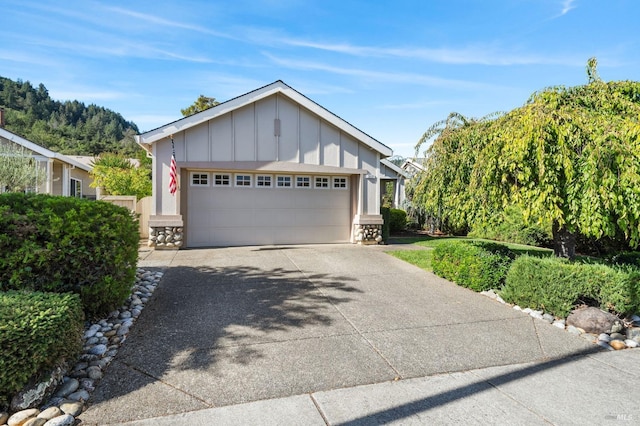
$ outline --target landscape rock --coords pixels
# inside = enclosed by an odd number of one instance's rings
[[[7,421],[8,426],[21,426],[29,419],[36,416],[41,412],[35,408],[30,409],[20,410],[9,417]]]
[[[580,328],[590,333],[598,334],[611,332],[612,328],[616,323],[620,324],[620,320],[614,315],[594,307],[575,309],[567,318],[567,324]]]
[[[613,341],[609,342],[609,345],[616,350],[626,349],[626,346],[624,342],[625,341],[617,340],[611,340]]]
[[[64,382],[55,394],[55,396],[65,397],[70,394],[74,392],[78,389],[79,385],[79,381],[78,380],[74,378],[70,378]]]
[[[49,420],[53,418],[64,414],[60,408],[56,406],[52,406],[42,411],[37,417],[40,418],[45,419],[45,421]]]
[[[628,339],[624,341],[625,345],[630,348],[637,348],[639,345],[640,347],[640,343],[634,340]]]
[[[627,339],[632,339],[639,338],[640,336],[640,327],[631,327],[626,330],[626,335]]]
[[[9,417],[9,414],[5,412],[0,412],[0,424],[5,424],[7,421]]]
[[[72,426],[75,422],[75,417],[70,415],[66,414],[65,415],[59,416],[52,419],[46,422],[44,426]]]
[[[36,417],[37,418],[32,418],[26,421],[22,426],[42,426],[48,421],[44,419]]]
[[[12,398],[10,406],[10,412],[16,412],[37,406],[50,397],[63,378],[63,371],[62,367],[55,367],[44,380],[37,381],[33,379],[29,381],[25,387]]]
[[[83,408],[83,404],[81,402],[77,401],[67,401],[63,403],[62,403],[59,408],[65,414],[73,416],[77,416],[81,413]]]

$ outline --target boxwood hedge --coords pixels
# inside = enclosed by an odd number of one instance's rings
[[[83,315],[81,303],[78,295],[68,293],[64,294],[34,292],[10,291],[0,293],[0,408],[7,406],[12,396],[23,388],[34,375],[51,368],[63,359],[74,359],[80,352],[83,327]]]
[[[0,195],[0,227],[3,231],[0,235],[0,290],[4,291],[12,289],[52,292],[73,292],[80,295],[85,311],[90,316],[102,314],[122,304],[128,295],[134,282],[138,251],[139,236],[137,219],[125,208],[104,202],[44,195],[8,193]]]
[[[433,252],[432,265],[434,273],[458,284],[476,291],[480,291],[502,287],[507,272],[515,256],[511,250],[503,245],[489,242],[477,241],[444,241],[436,246]]]
[[[640,269],[627,265],[588,264],[577,262],[573,263],[557,258],[539,258],[527,256],[522,256],[515,260],[507,275],[505,285],[501,292],[501,296],[505,301],[532,308],[543,310],[559,317],[566,317],[574,307],[580,304],[596,304],[602,309],[622,314],[632,314],[640,311]]]

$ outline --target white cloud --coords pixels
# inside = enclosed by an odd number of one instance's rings
[[[573,4],[577,1],[575,0],[564,0],[562,4],[562,7],[561,16],[566,14],[571,10],[576,8],[577,7]]]

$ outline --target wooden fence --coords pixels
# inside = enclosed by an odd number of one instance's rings
[[[122,207],[125,207],[131,211],[137,213],[139,218],[139,232],[141,238],[148,238],[148,222],[151,209],[151,203],[152,197],[144,197],[138,201],[135,196],[105,196],[100,198],[101,201],[105,201]]]

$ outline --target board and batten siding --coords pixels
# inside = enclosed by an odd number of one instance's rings
[[[371,176],[378,176],[380,154],[297,103],[280,94],[275,94],[239,108],[173,135],[177,162],[261,161],[276,161],[369,170]],[[154,193],[162,192],[162,196],[156,197],[154,214],[174,214],[178,211],[177,200],[168,191],[169,160],[171,155],[170,139],[166,138],[153,145],[155,162]],[[365,214],[379,214],[378,184],[375,177],[364,178]],[[183,187],[187,182],[180,182]]]

